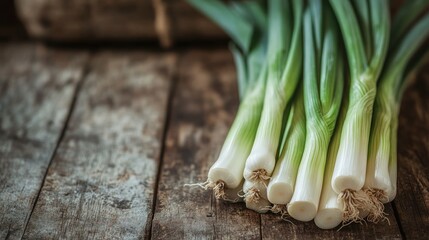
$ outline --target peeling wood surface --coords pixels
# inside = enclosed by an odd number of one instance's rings
[[[63,139],[53,160],[25,234],[23,239],[83,239],[87,238],[102,239],[131,239],[142,238],[145,233],[145,227],[150,219],[157,168],[162,144],[162,135],[170,83],[169,79],[175,63],[175,56],[170,54],[136,53],[129,52],[123,53],[102,52],[97,54],[91,62],[90,69],[79,94]]]
[[[55,50],[50,50],[30,44],[17,44],[12,46],[1,44],[0,49],[0,198],[0,239],[19,239],[23,233],[28,218],[32,209],[59,137],[63,129],[76,87],[82,76],[83,70],[87,57],[86,53]]]
[[[88,55],[89,51],[50,49],[32,44],[0,44],[0,239],[78,239],[85,238],[108,239],[276,239],[280,238],[311,239],[423,239],[429,235],[429,152],[429,114],[429,73],[427,68],[419,74],[417,80],[405,94],[400,118],[398,154],[399,170],[398,196],[392,204],[386,205],[390,223],[351,225],[339,230],[319,230],[313,223],[287,222],[272,214],[261,215],[246,209],[242,203],[233,204],[215,200],[211,193],[196,187],[184,187],[186,183],[204,182],[210,165],[215,161],[230,125],[234,118],[238,103],[234,64],[227,49],[187,50],[176,52],[152,52],[144,49],[130,50],[105,50]]]

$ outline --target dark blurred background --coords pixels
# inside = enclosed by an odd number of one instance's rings
[[[221,30],[187,4],[185,0],[36,0],[1,0],[0,5],[0,39],[12,40],[29,38],[56,43],[115,43],[138,42],[158,42],[164,47],[169,47],[182,42],[192,42],[200,40],[212,42],[227,39]]]
[[[22,24],[18,18],[16,11],[15,4],[14,0],[2,0],[0,3],[0,39],[2,40],[7,39],[5,40],[14,39],[23,39],[27,38],[27,35]]]

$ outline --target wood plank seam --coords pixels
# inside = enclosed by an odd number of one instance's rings
[[[391,202],[391,205],[393,210],[394,216],[396,220],[398,226],[402,239],[406,239],[406,237],[402,224],[401,219],[396,206],[395,201]]]
[[[262,223],[262,216],[263,215],[259,214],[259,225],[260,239],[261,240],[263,239],[263,235],[262,230],[263,232],[262,228],[263,230]]]
[[[186,187],[184,184],[204,181],[210,164],[217,157],[220,146],[226,135],[226,128],[231,124],[238,101],[236,93],[235,73],[229,52],[223,48],[187,50],[185,56],[182,56],[176,90],[173,103],[169,129],[167,135],[165,153],[158,187],[156,211],[152,224],[152,234],[151,239],[260,239],[260,223],[258,214],[245,209],[243,204],[233,204],[215,200],[212,193],[199,188]]]
[[[8,230],[6,236],[5,235],[5,240],[8,240],[13,232],[12,230],[11,232],[11,228],[12,227],[8,226]]]
[[[158,165],[157,173],[154,188],[153,198],[151,212],[149,218],[150,219],[147,224],[145,228],[146,228],[145,233],[145,239],[151,239],[152,233],[152,224],[155,214],[156,205],[158,194],[158,188],[163,164],[165,148],[166,144],[168,129],[169,131],[171,113],[172,111],[172,107],[177,85],[178,80],[179,76],[178,71],[182,53],[178,53],[177,60],[173,68],[172,73],[170,78],[171,84],[168,95],[168,98],[166,108],[166,115],[163,126],[163,130],[161,143],[161,147]]]
[[[83,68],[82,74],[76,86],[74,91],[72,100],[63,126],[62,127],[61,132],[57,140],[55,145],[54,150],[51,155],[46,169],[40,186],[38,192],[34,201],[32,204],[32,208],[30,214],[28,214],[25,225],[24,230],[20,238],[21,240],[25,234],[30,220],[40,196],[40,194],[45,183],[46,177],[53,160],[57,153],[57,151],[62,141],[64,136],[71,117],[77,101],[79,93],[86,77],[90,71],[90,67],[91,57],[93,53],[89,51],[89,55]]]

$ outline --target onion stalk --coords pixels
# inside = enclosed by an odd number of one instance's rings
[[[386,0],[370,0],[366,6],[369,13],[369,22],[368,27],[370,32],[371,40],[368,44],[372,45],[371,55],[367,55],[364,41],[361,34],[363,30],[359,26],[355,11],[352,6],[351,2],[347,0],[329,0],[338,20],[344,41],[349,64],[351,81],[349,95],[349,105],[344,123],[337,157],[332,178],[332,186],[335,192],[339,193],[344,204],[354,204],[365,181],[366,168],[369,138],[374,99],[375,99],[377,82],[384,63],[388,48],[390,29],[389,8]]]
[[[236,117],[228,133],[217,160],[209,170],[207,182],[195,185],[213,189],[215,198],[235,202],[244,201],[248,208],[261,213],[270,211],[302,221],[314,221],[319,228],[327,229],[364,219],[375,223],[386,218],[383,204],[393,200],[397,192],[397,134],[400,103],[406,85],[415,74],[415,70],[427,55],[428,46],[422,46],[429,33],[429,14],[423,15],[429,0],[406,1],[390,25],[388,0],[329,0],[329,4],[321,0],[304,1],[300,0],[233,1],[209,0],[187,0],[220,26],[232,39],[231,49],[237,70],[237,78],[240,103]],[[350,72],[344,72],[347,65]]]
[[[342,56],[339,46],[339,38],[335,18],[328,5],[322,4],[322,1],[310,1],[310,9],[312,4],[318,4],[321,12],[316,15],[308,9],[304,15],[304,96],[306,119],[306,137],[304,151],[299,168],[294,192],[291,200],[288,206],[288,214],[299,221],[310,221],[316,216],[323,182],[323,178],[329,142],[335,126],[341,103],[344,79],[343,62]],[[315,18],[320,21],[311,20]],[[317,24],[320,22],[324,24]]]
[[[252,21],[252,19],[260,19],[265,17],[260,14],[256,16],[254,12],[250,12],[246,17],[239,14],[230,7],[218,0],[209,0],[205,1],[193,0],[188,0],[192,5],[204,13],[227,32],[235,42],[231,48],[237,68],[237,73],[240,102],[239,108],[235,119],[228,133],[217,160],[210,169],[208,175],[208,180],[204,183],[198,185],[204,188],[211,188],[215,191],[214,195],[219,199],[227,199],[225,192],[229,189],[236,189],[242,181],[245,162],[251,150],[256,134],[257,127],[260,120],[265,93],[266,69],[263,62],[265,55],[265,42],[263,38],[262,29],[255,26],[258,21]],[[245,18],[250,16],[254,18],[250,19]]]
[[[397,164],[395,163],[390,163],[391,160],[396,162],[396,147],[391,146],[396,144],[396,136],[391,136],[391,134],[396,135],[397,122],[399,105],[401,96],[406,82],[404,76],[407,65],[429,34],[429,13],[414,25],[414,26],[398,44],[398,48],[392,51],[381,77],[374,107],[374,114],[371,132],[371,139],[369,148],[368,163],[365,184],[365,191],[372,200],[373,209],[368,216],[369,221],[376,222],[384,218],[384,208],[383,204],[389,201],[389,196],[396,195],[392,193],[393,187],[390,176],[392,174],[389,170],[389,164]]]
[[[339,146],[341,140],[341,136],[342,128],[345,118],[347,112],[348,100],[347,88],[345,88],[343,100],[340,112],[337,121],[336,127],[330,142],[327,157],[324,176],[323,185],[318,211],[314,220],[315,224],[320,228],[325,229],[331,229],[336,227],[342,222],[344,218],[343,213],[345,212],[344,205],[342,201],[338,201],[339,194],[334,191],[331,185],[331,181]],[[346,217],[351,216],[348,213]]]
[[[269,201],[274,204],[281,205],[288,204],[294,191],[296,177],[304,149],[305,142],[306,126],[302,83],[300,88],[298,88],[291,107],[283,136],[283,146],[272,176],[268,185],[267,195]]]
[[[267,53],[268,73],[264,103],[263,109],[254,144],[246,163],[244,174],[245,179],[252,182],[265,181],[270,177],[274,169],[281,131],[284,111],[286,106],[289,102],[295,90],[301,70],[302,49],[302,35],[301,31],[302,13],[303,4],[301,0],[286,1],[280,0],[268,0],[268,46]],[[288,19],[293,15],[293,26],[292,19]]]

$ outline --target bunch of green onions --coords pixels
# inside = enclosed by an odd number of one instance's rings
[[[426,55],[425,39],[429,36],[429,15],[423,12],[429,4],[429,0],[407,1],[396,15],[390,18],[388,0],[289,0],[243,1],[199,0],[187,0],[195,7],[219,25],[232,39],[231,50],[236,65],[240,103],[238,111],[217,160],[209,170],[207,181],[196,185],[213,190],[216,198],[233,202],[244,201],[247,207],[261,213],[270,211],[302,221],[314,221],[318,227],[325,229],[366,219],[372,223],[386,219],[383,204],[392,201],[396,195],[397,162],[396,151],[398,120],[401,98],[407,84]]]

